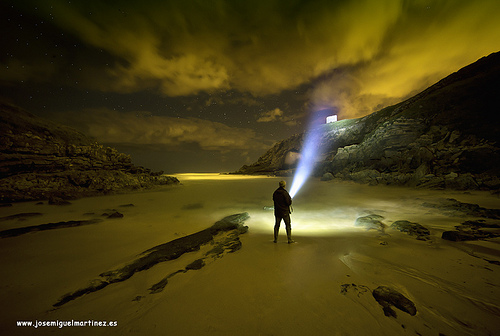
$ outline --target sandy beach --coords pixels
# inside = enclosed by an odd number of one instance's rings
[[[486,192],[434,191],[311,180],[294,198],[292,224],[295,244],[287,244],[283,226],[278,244],[272,244],[273,212],[264,208],[272,205],[271,194],[277,186],[278,178],[203,174],[180,174],[181,186],[167,187],[153,191],[79,199],[64,207],[28,202],[0,208],[0,218],[23,213],[41,213],[30,217],[0,220],[1,230],[74,220],[103,219],[95,224],[33,232],[0,239],[0,261],[3,270],[0,282],[0,298],[3,306],[0,327],[8,335],[333,335],[496,335],[500,324],[500,238],[463,242],[452,242],[441,239],[442,232],[473,218],[452,216],[436,208],[423,207],[423,203],[449,198],[491,209],[500,209],[500,199]],[[240,235],[241,249],[207,260],[203,268],[177,273],[209,251],[210,244],[135,274],[128,279],[81,296],[57,308],[53,306],[62,296],[87,286],[101,274],[126,264],[148,249],[207,228],[226,216],[248,211],[248,232]],[[383,233],[354,226],[355,218],[372,213],[384,216],[383,223],[389,226],[393,221],[404,220],[419,223],[430,230],[429,239],[423,241],[389,227]],[[416,308],[415,316],[395,308],[396,316],[385,316],[381,305],[374,298],[371,292],[380,286],[391,287],[413,302]],[[115,321],[117,326],[55,327],[16,326],[19,321],[72,321]],[[161,292],[151,294],[149,288],[174,272]],[[124,218],[104,218],[102,213],[122,213]]]

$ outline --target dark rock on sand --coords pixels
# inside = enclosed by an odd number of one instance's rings
[[[385,218],[384,217],[379,215],[373,214],[357,218],[354,224],[354,226],[367,228],[367,230],[374,229],[378,231],[383,232],[385,231],[386,225],[381,221]]]
[[[403,295],[397,291],[389,287],[385,286],[379,286],[374,290],[372,294],[375,299],[383,308],[384,313],[386,316],[390,316],[397,317],[396,313],[391,307],[391,305],[413,316],[416,314],[417,310],[414,303]]]
[[[21,213],[13,215],[8,216],[0,217],[0,221],[15,220],[24,220],[28,218],[40,216],[43,214],[41,213],[36,212],[32,213]]]
[[[453,241],[469,241],[483,239],[500,237],[500,225],[497,223],[488,223],[482,220],[477,221],[467,221],[455,227],[457,230],[446,231],[442,233],[442,239]]]
[[[205,266],[205,263],[203,259],[198,259],[196,260],[188,265],[187,265],[185,269],[188,270],[198,270]]]
[[[123,214],[117,211],[112,212],[111,214],[107,215],[107,218],[112,219],[123,218],[124,216]]]
[[[355,292],[359,298],[360,295],[370,292],[370,290],[367,286],[363,285],[357,285],[353,283],[345,283],[347,284],[342,284],[341,287],[340,293],[344,295],[345,295],[349,292]]]
[[[50,196],[49,199],[48,204],[51,205],[71,205],[71,202],[68,201],[62,198],[53,196]]]
[[[124,281],[132,277],[135,273],[146,270],[159,263],[179,258],[182,255],[189,252],[197,251],[204,245],[217,240],[221,240],[215,245],[222,245],[222,252],[226,245],[230,252],[234,251],[235,244],[241,247],[241,243],[239,240],[239,234],[247,232],[248,228],[242,224],[249,218],[248,213],[235,214],[224,218],[205,230],[156,246],[139,254],[137,259],[117,269],[101,273],[98,279],[92,280],[89,286],[67,294],[60,298],[53,306],[58,307],[81,296],[101,289],[113,283]],[[177,274],[204,267],[204,260],[198,260],[188,265],[184,270],[179,270],[169,275],[149,289],[151,293],[156,293],[161,291],[168,284],[168,279]],[[216,251],[213,250],[204,257],[221,257],[220,248]]]
[[[464,217],[462,216],[478,217],[494,219],[500,219],[500,209],[489,209],[481,207],[477,204],[465,203],[455,200],[457,199],[447,198],[449,199],[442,199],[436,203],[424,202],[422,206],[430,208],[434,208],[438,209],[444,213],[451,216]]]
[[[453,241],[468,241],[480,239],[478,237],[472,234],[459,231],[446,231],[442,233],[442,237],[441,238],[446,240]]]
[[[54,223],[50,223],[32,226],[11,229],[0,231],[0,238],[13,237],[32,232],[49,230],[63,228],[74,227],[86,225],[95,224],[102,221],[99,219],[94,219],[90,220],[83,220],[67,221]]]
[[[430,235],[430,231],[426,228],[418,223],[411,222],[406,220],[398,220],[391,224],[391,228],[393,228],[399,230],[399,231],[408,233],[410,235],[415,236],[419,240],[428,240]]]

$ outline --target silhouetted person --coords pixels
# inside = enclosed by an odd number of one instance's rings
[[[285,224],[288,241],[289,244],[294,242],[291,236],[291,230],[290,207],[292,203],[292,200],[289,194],[285,189],[286,183],[285,181],[279,181],[279,188],[275,190],[273,194],[274,208],[275,219],[274,234],[274,243],[277,243],[279,233],[280,223],[283,218]]]

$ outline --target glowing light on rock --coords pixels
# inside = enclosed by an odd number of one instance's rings
[[[330,123],[338,121],[337,120],[337,115],[330,115],[332,116],[328,116],[326,119],[326,123]]]

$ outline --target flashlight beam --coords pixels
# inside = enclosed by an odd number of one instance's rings
[[[290,196],[293,198],[301,187],[306,181],[310,175],[314,166],[316,158],[319,153],[320,145],[320,136],[321,132],[319,128],[315,128],[310,130],[306,135],[305,141],[302,150],[302,155],[299,162],[292,184],[290,191]]]

